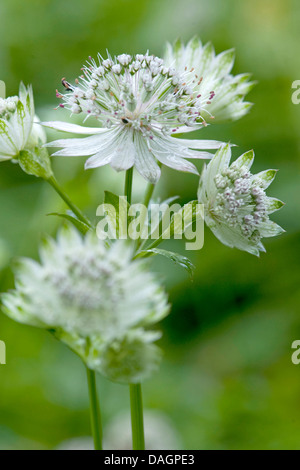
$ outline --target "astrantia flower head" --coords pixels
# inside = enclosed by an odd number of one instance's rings
[[[92,135],[83,139],[71,139],[55,141],[47,145],[64,148],[53,155],[68,156],[91,156],[86,163],[86,168],[93,168],[108,164],[118,171],[128,169],[134,166],[145,179],[153,183],[157,182],[160,176],[160,166],[158,162],[178,170],[197,173],[196,167],[184,159],[189,158],[209,158],[211,154],[200,150],[220,148],[221,142],[174,139],[172,134],[190,131],[201,128],[204,123],[203,114],[207,106],[207,102],[213,99],[212,93],[208,92],[200,97],[190,84],[192,80],[189,73],[185,72],[178,73],[173,67],[167,66],[161,58],[151,56],[147,53],[133,55],[123,54],[113,58],[109,54],[107,60],[98,55],[98,62],[91,59],[83,69],[83,74],[74,86],[63,80],[67,93],[56,95],[63,100],[62,106],[67,108],[74,114],[83,114],[96,118],[101,128],[87,128],[59,122],[43,124],[59,130],[83,134]]]
[[[97,239],[94,234],[89,234],[83,239],[73,228],[61,230],[57,241],[48,238],[41,249],[41,263],[28,259],[20,259],[15,271],[16,283],[15,291],[2,295],[3,310],[9,316],[19,322],[51,330],[81,356],[90,367],[99,370],[114,380],[124,381],[131,360],[131,378],[145,374],[155,366],[144,360],[144,369],[137,359],[140,350],[141,357],[152,357],[156,365],[159,355],[152,343],[157,337],[157,333],[146,332],[144,328],[158,321],[167,315],[169,311],[166,295],[142,261],[132,261],[132,250],[125,241],[117,241],[110,246]],[[110,369],[109,364],[114,364],[118,371]]]
[[[100,335],[94,334],[87,337],[77,334],[72,334],[60,329],[55,331],[55,336],[70,347],[78,355],[79,355],[89,368],[97,371],[111,380],[120,383],[138,383],[149,377],[158,367],[161,359],[162,353],[160,348],[152,343],[161,337],[160,332],[147,331],[142,328],[131,328],[124,333],[116,336],[109,341],[104,341]]]
[[[37,116],[35,116],[33,96],[31,85],[27,89],[21,82],[19,92],[19,96],[13,96],[6,99],[0,98],[0,161],[11,160],[16,160],[24,171],[30,174],[47,178],[52,174],[47,150],[40,148],[46,141],[45,131],[39,123]]]
[[[212,43],[207,43],[204,47],[198,38],[194,37],[186,46],[178,39],[173,46],[168,43],[164,59],[167,65],[175,67],[180,72],[185,72],[187,81],[194,94],[201,100],[206,99],[206,104],[203,108],[201,117],[209,123],[230,120],[235,120],[240,118],[248,112],[252,105],[251,103],[243,101],[246,94],[251,90],[255,83],[250,81],[249,82],[250,74],[242,74],[235,76],[231,75],[230,73],[234,63],[234,50],[227,50],[216,56]],[[210,96],[207,101],[208,93]]]
[[[278,225],[269,219],[269,214],[281,208],[283,204],[280,200],[266,196],[265,190],[272,182],[276,174],[276,170],[269,170],[253,175],[249,171],[254,159],[253,151],[246,152],[230,165],[231,152],[229,144],[219,150],[204,170],[201,177],[198,194],[199,202],[205,205],[205,221],[218,239],[226,245],[240,249],[256,255],[265,250],[261,242],[262,238],[275,236],[281,234],[284,230]]]
[[[67,228],[59,233],[57,241],[46,239],[40,249],[41,264],[30,259],[21,259],[17,264],[15,272],[16,278],[16,290],[2,298],[8,309],[8,313],[18,321],[46,328],[62,327],[66,330],[86,335],[98,332],[105,339],[115,336],[134,326],[150,324],[159,320],[167,314],[168,308],[164,293],[147,270],[143,262],[131,261],[132,249],[123,241],[118,241],[108,247],[93,234],[87,235],[84,240],[76,230]]]
[[[5,160],[13,159],[18,157],[20,151],[26,149],[31,149],[39,144],[46,143],[45,134],[42,126],[34,124],[35,113],[32,89],[29,85],[28,89],[21,83],[19,92],[19,96],[14,96],[4,99],[0,98],[0,161]]]

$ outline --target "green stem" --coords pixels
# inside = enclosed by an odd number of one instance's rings
[[[67,205],[77,217],[79,220],[90,227],[91,227],[91,223],[90,222],[81,211],[70,199],[63,189],[61,187],[57,181],[54,176],[51,176],[47,181],[54,189],[59,195]]]
[[[144,434],[143,413],[142,395],[141,388],[141,384],[130,384],[130,396],[131,412],[132,434],[133,450],[144,450],[145,448]],[[126,171],[125,182],[125,188],[124,192],[128,202],[131,205],[133,172],[133,168]]]
[[[133,450],[145,450],[144,428],[143,415],[143,410],[142,395],[141,384],[130,384],[130,394],[131,414],[132,438]]]
[[[102,438],[101,417],[99,403],[97,396],[95,371],[92,370],[86,367],[87,373],[87,377],[89,393],[90,407],[90,413],[91,425],[92,433],[94,441],[94,446],[95,450],[102,450]]]
[[[153,194],[155,188],[155,184],[149,183],[148,183],[145,194],[143,204],[148,210],[149,203]],[[144,244],[146,240],[144,240],[141,238],[139,238],[136,243],[136,251],[140,248],[142,244]],[[147,211],[141,222],[141,227],[143,227],[145,222],[145,218],[147,215]]]
[[[125,184],[124,193],[126,197],[127,195],[127,201],[130,205],[131,204],[132,194],[132,190],[133,172],[133,167],[126,171],[125,180]]]
[[[148,184],[146,190],[143,204],[148,208],[149,204],[151,198],[155,188],[155,184],[149,183]]]
[[[148,246],[147,245],[147,250],[148,250],[152,249],[156,247],[165,240],[161,237],[163,236],[159,237],[158,239],[154,240],[154,242]]]

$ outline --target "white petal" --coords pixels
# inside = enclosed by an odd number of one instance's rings
[[[263,251],[260,244],[255,244],[244,237],[239,229],[231,227],[223,223],[219,223],[214,220],[212,220],[208,217],[206,217],[205,221],[214,234],[223,244],[232,248],[237,248],[255,255],[259,257],[259,251]]]
[[[99,152],[88,159],[85,164],[85,169],[90,169],[100,167],[110,163],[112,158],[112,155],[105,155],[105,156],[100,152]]]
[[[0,162],[4,161],[9,160],[13,157],[10,156],[2,155],[0,153]]]
[[[220,141],[212,140],[204,140],[182,139],[178,138],[177,141],[180,144],[192,149],[218,149],[223,146],[221,145],[226,145],[226,143]]]
[[[240,168],[243,166],[248,167],[246,168],[250,169],[253,163],[255,155],[253,150],[251,150],[243,154],[234,162],[234,166]]]
[[[5,120],[0,119],[0,153],[9,156],[15,156],[18,151],[18,150],[14,144],[13,136],[10,134],[11,130],[9,126]]]
[[[136,153],[136,150],[131,132],[127,132],[126,135],[119,138],[115,145],[115,148],[110,164],[115,170],[119,171],[126,170],[130,168],[134,165]]]
[[[192,132],[196,130],[201,129],[203,128],[203,124],[200,123],[196,125],[198,126],[192,126],[194,127],[188,126],[182,126],[172,132],[173,135],[184,133],[187,133]]]
[[[137,135],[135,142],[136,152],[135,162],[135,166],[138,172],[148,181],[154,184],[159,180],[161,174],[161,170],[156,162],[152,152],[148,148],[143,138]]]
[[[62,147],[63,149],[58,151],[53,154],[55,156],[87,156],[92,155],[99,152],[102,148],[108,146],[110,143],[110,139],[109,139],[103,135],[102,136],[96,135],[98,136],[91,136],[86,138],[80,139],[64,139],[52,142],[46,147]]]
[[[155,156],[161,163],[174,169],[180,171],[187,172],[199,175],[197,168],[194,165],[183,158],[176,156],[176,155],[165,152],[155,150],[154,152],[153,152]]]
[[[255,175],[253,175],[253,182],[258,185],[264,189],[268,188],[274,179],[278,170],[270,169],[261,172]]]
[[[54,122],[42,122],[41,124],[46,127],[61,131],[80,134],[100,134],[104,132],[108,132],[106,128],[88,127],[86,127],[70,123],[68,123],[60,121],[56,121]]]
[[[280,226],[276,223],[270,220],[266,222],[261,223],[259,227],[259,231],[261,235],[262,238],[265,238],[277,236],[285,232],[285,230]]]
[[[17,104],[15,112],[11,116],[9,122],[8,120],[8,125],[9,133],[13,141],[14,145],[18,151],[23,150],[28,138],[28,128],[32,129],[31,128],[31,119],[22,102],[19,100]]]
[[[214,178],[221,170],[227,166],[228,167],[230,160],[231,156],[231,152],[230,145],[228,144],[220,148],[210,162],[207,167],[206,175],[205,177],[208,184],[214,182]]]

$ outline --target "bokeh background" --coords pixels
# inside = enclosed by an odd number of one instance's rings
[[[113,54],[143,52],[148,49],[156,55],[162,55],[166,41],[173,41],[179,36],[185,40],[198,33],[204,43],[211,39],[217,51],[236,47],[234,73],[251,72],[258,84],[248,97],[255,105],[249,114],[238,122],[212,126],[201,131],[198,137],[232,141],[240,146],[234,150],[235,157],[253,147],[256,153],[255,172],[269,167],[281,169],[268,193],[285,201],[287,206],[273,217],[287,231],[282,237],[266,240],[267,253],[259,258],[225,247],[207,230],[203,250],[190,254],[197,268],[192,281],[184,271],[165,260],[156,260],[151,267],[164,277],[173,307],[172,313],[163,323],[164,338],[161,342],[165,355],[160,371],[144,385],[144,402],[149,413],[163,413],[164,426],[167,421],[178,441],[172,445],[185,449],[300,449],[300,367],[291,363],[291,343],[300,337],[300,266],[299,154],[300,150],[300,107],[291,103],[292,82],[300,78],[299,48],[300,38],[300,4],[298,0],[209,0],[26,0],[0,0],[0,78],[6,82],[8,95],[17,93],[20,80],[33,85],[38,113],[42,119],[64,119],[65,110],[53,111],[56,105],[55,90],[64,76],[71,80],[76,76],[87,57],[108,50]],[[0,338],[7,344],[7,365],[0,365],[0,449],[53,449],[69,438],[81,438],[90,434],[87,393],[84,368],[77,357],[44,332],[12,322],[0,312]],[[12,258],[22,255],[36,257],[41,233],[55,234],[61,221],[45,214],[66,209],[47,183],[23,174],[16,164],[0,163],[0,292],[13,287],[13,277],[9,266]],[[57,177],[75,201],[95,220],[95,207],[102,202],[104,188],[121,194],[123,176],[108,168],[84,172],[82,158],[66,159],[57,157],[53,162]],[[129,406],[128,389],[99,377],[104,427],[109,427]],[[182,203],[195,198],[197,177],[165,169],[155,194],[167,197],[180,194]],[[135,198],[140,197],[144,182],[135,177]],[[183,250],[183,244],[173,241],[168,247]]]

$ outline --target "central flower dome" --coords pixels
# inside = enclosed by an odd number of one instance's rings
[[[91,57],[87,65],[83,67],[83,74],[74,87],[63,79],[63,83],[68,91],[65,95],[57,94],[66,102],[61,106],[66,106],[72,113],[77,114],[82,112],[95,117],[101,122],[101,126],[107,128],[118,126],[122,129],[126,128],[138,131],[151,139],[157,131],[168,135],[175,133],[181,126],[198,127],[205,122],[200,113],[207,103],[209,104],[214,95],[213,91],[204,96],[198,95],[193,91],[195,82],[202,80],[196,75],[191,74],[191,69],[179,74],[173,67],[165,66],[163,59],[147,54],[126,55],[125,53],[112,59],[110,55],[106,60],[99,55],[98,65]]]

